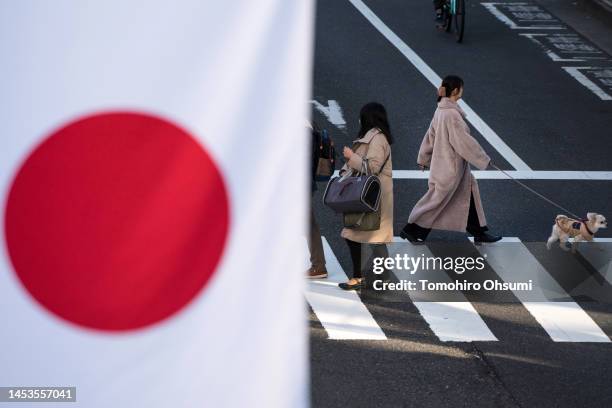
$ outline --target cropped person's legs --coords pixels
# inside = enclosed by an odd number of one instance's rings
[[[436,21],[441,22],[442,20],[442,9],[445,0],[433,0],[434,9],[436,14]]]
[[[311,205],[310,214],[310,223],[308,243],[310,254],[311,267],[308,271],[308,278],[323,278],[327,277],[327,273],[325,264],[325,259],[321,236],[319,227],[315,217],[313,208]]]
[[[345,240],[348,246],[351,258],[352,264],[352,278],[356,278],[361,279],[363,275],[362,274],[362,244],[346,239]]]
[[[361,289],[364,285],[362,270],[363,272],[363,267],[362,246],[363,244],[346,239],[345,238],[350,253],[352,264],[352,278],[347,282],[340,283],[339,287],[345,290],[352,290]]]
[[[371,244],[372,254],[370,261],[369,260],[368,265],[370,272],[373,268],[373,264],[374,258],[381,258],[385,259],[389,257],[388,249],[386,244]],[[381,280],[385,281],[390,279],[390,271],[385,267],[384,270],[381,274],[372,274],[371,278],[374,280]],[[372,284],[372,282],[368,282],[366,283]]]

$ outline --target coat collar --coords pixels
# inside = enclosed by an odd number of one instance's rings
[[[364,144],[370,143],[375,136],[380,133],[382,133],[380,129],[376,128],[372,128],[362,137],[353,141],[355,143],[366,143]]]
[[[443,97],[438,104],[438,108],[441,109],[454,109],[458,111],[461,115],[462,117],[466,117],[466,115],[464,111],[459,107],[458,103],[453,101],[449,98],[447,97]]]

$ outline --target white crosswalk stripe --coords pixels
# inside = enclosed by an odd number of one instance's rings
[[[529,294],[519,291],[513,292],[525,308],[555,342],[612,342],[597,324],[564,290],[546,270],[529,250],[518,238],[506,237],[500,243],[476,246],[480,253],[486,256],[486,261],[504,282],[516,282],[532,280],[537,283]],[[328,279],[310,281],[306,293],[307,300],[331,339],[386,340],[386,336],[356,292],[344,291],[337,287],[337,283],[345,281],[347,277],[327,241],[323,237],[323,242],[329,275]],[[407,291],[406,293],[430,328],[440,341],[447,342],[498,341],[496,337],[470,302],[458,291],[447,294],[453,301],[435,302],[422,300],[416,292]],[[587,243],[578,249],[611,284],[612,280],[610,261],[612,253],[612,246],[603,249]],[[415,246],[406,245],[401,248],[409,256],[433,256],[426,245]],[[435,277],[437,281],[452,281],[447,275],[441,274]],[[395,270],[395,274],[399,280],[408,278],[402,275],[403,271]],[[564,301],[549,301],[553,298]],[[392,245],[390,255],[394,257]],[[506,243],[516,243],[510,246]]]
[[[323,237],[323,243],[328,273],[328,279],[314,280],[309,282],[306,294],[307,299],[317,317],[327,332],[330,339],[347,340],[387,340],[386,336],[355,291],[344,291],[337,286],[338,283],[346,281],[347,277],[326,239]]]
[[[612,285],[612,245],[598,245],[598,243],[608,243],[612,242],[612,238],[596,238],[594,243],[581,243],[578,250],[598,271],[607,281],[608,283]]]
[[[480,253],[487,256],[487,262],[505,282],[519,282],[531,280],[538,283],[530,293],[519,291],[513,291],[515,295],[555,342],[610,342],[610,339],[583,309],[576,303],[570,300],[566,301],[549,301],[550,297],[572,299],[570,297],[518,238],[506,238],[504,242],[515,242],[511,245],[496,244],[476,246]]]
[[[418,295],[413,292],[409,291],[407,293],[420,313],[436,336],[442,341],[468,342],[473,341],[497,341],[497,339],[471,304],[459,290],[446,295],[453,298],[453,302],[418,301]],[[407,244],[401,246],[401,251],[411,257],[418,257],[422,255],[429,257],[434,255],[425,245],[415,246]],[[430,277],[439,282],[451,282],[450,277],[443,271],[427,271]],[[397,270],[393,272],[400,280],[409,278],[407,270]],[[397,242],[401,240],[397,236],[394,240]],[[389,255],[395,256],[392,250]]]

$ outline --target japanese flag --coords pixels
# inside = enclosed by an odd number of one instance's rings
[[[312,1],[261,0],[38,1],[7,1],[0,3],[0,99],[0,195],[3,213],[0,258],[0,386],[76,386],[76,407],[297,407],[307,405],[307,340],[301,257],[308,199],[307,164],[308,141],[303,124],[309,99],[313,13]]]

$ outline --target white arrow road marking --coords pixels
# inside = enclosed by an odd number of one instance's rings
[[[311,102],[315,107],[318,111],[326,117],[328,121],[340,129],[346,129],[346,123],[343,116],[342,110],[339,104],[336,100],[328,100],[328,105],[326,106],[315,100],[311,100]]]

